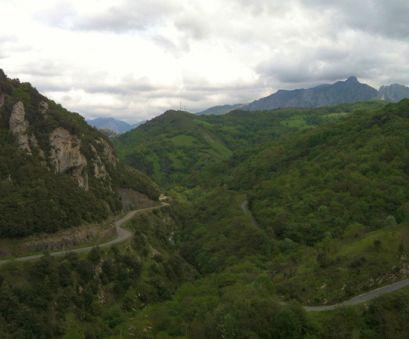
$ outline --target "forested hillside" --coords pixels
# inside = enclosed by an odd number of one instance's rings
[[[120,211],[122,207],[117,190],[121,188],[132,188],[154,199],[158,197],[158,189],[147,176],[118,162],[110,141],[95,129],[87,125],[79,114],[69,112],[59,105],[43,96],[29,84],[9,79],[0,70],[0,237],[18,237],[40,232],[53,232],[59,229],[75,226],[85,222],[100,221],[112,214]]]
[[[248,191],[251,197],[253,210],[258,221],[266,228],[271,228],[278,237],[311,244],[326,237],[339,237],[350,227],[359,224],[367,231],[389,226],[408,220],[409,190],[406,183],[409,179],[408,175],[409,155],[408,149],[409,139],[407,132],[409,125],[409,99],[394,105],[389,105],[379,110],[355,114],[334,125],[325,126],[298,134],[289,140],[267,146],[235,169],[232,182],[236,189]]]
[[[199,170],[168,187],[168,193],[181,204],[178,208],[184,215],[175,239],[181,254],[201,275],[201,279],[182,285],[168,302],[149,305],[126,325],[141,330],[151,325],[150,334],[159,335],[218,338],[223,337],[332,337],[333,331],[339,331],[339,338],[350,338],[355,332],[361,337],[405,337],[405,318],[399,310],[409,297],[406,290],[371,303],[370,309],[358,307],[345,311],[314,315],[305,313],[299,305],[331,304],[386,284],[408,277],[409,237],[406,212],[409,195],[407,187],[407,132],[409,117],[409,100],[396,104],[385,105],[377,102],[315,110],[283,110],[250,113],[237,111],[224,116],[205,117],[208,128],[233,152],[227,160],[213,159]],[[383,328],[386,317],[393,320],[393,324]],[[245,200],[249,201],[249,212],[243,208]],[[161,157],[168,156],[165,150]]]
[[[292,132],[309,128],[340,119],[345,115],[361,109],[369,109],[381,107],[383,102],[375,102],[316,109],[285,109],[270,111],[248,112],[238,110],[222,116],[199,116],[185,112],[177,111],[170,111],[115,139],[114,144],[120,159],[131,166],[147,174],[166,187],[176,184],[193,185],[199,177],[204,178],[210,167],[228,160],[240,161],[247,154],[254,153],[255,147]]]

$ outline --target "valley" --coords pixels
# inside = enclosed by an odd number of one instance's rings
[[[248,111],[241,108],[224,115],[197,115],[182,111],[168,111],[138,127],[110,140],[98,131],[86,125],[83,119],[48,102],[48,112],[40,116],[46,99],[30,86],[4,78],[5,105],[1,108],[4,162],[1,168],[2,212],[8,218],[0,222],[3,243],[20,241],[45,234],[67,236],[77,228],[93,224],[104,236],[91,239],[91,243],[77,243],[39,253],[18,254],[14,259],[1,259],[0,292],[4,294],[0,307],[0,328],[8,334],[47,333],[51,337],[69,333],[74,337],[89,336],[93,330],[101,337],[144,334],[148,337],[234,337],[246,331],[257,337],[329,337],[336,327],[349,323],[353,313],[356,321],[341,337],[348,337],[355,331],[382,330],[370,324],[372,317],[392,317],[399,325],[383,330],[386,336],[405,332],[404,318],[396,310],[408,299],[409,236],[407,207],[409,196],[406,146],[409,142],[406,133],[409,122],[409,100],[393,104],[377,100],[315,108],[285,108],[270,110]],[[16,109],[25,113],[16,119],[21,126],[12,132],[10,120]],[[17,203],[25,214],[10,213]],[[25,102],[19,101],[19,91],[27,91]],[[39,317],[23,315],[26,308]],[[39,123],[53,127],[36,129]],[[8,158],[11,149],[15,158]]]
[[[0,339],[409,339],[409,66],[409,1],[238,0],[152,0],[56,1],[2,0],[0,16]]]

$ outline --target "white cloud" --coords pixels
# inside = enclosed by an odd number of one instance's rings
[[[2,0],[2,19],[0,23],[0,67],[12,77],[31,82],[49,97],[88,117],[113,116],[131,121],[146,119],[167,109],[179,107],[180,100],[184,108],[192,111],[216,104],[245,102],[270,93],[279,88],[305,87],[324,82],[330,82],[354,74],[375,86],[392,82],[408,83],[409,68],[406,61],[409,56],[409,50],[407,17],[409,8],[406,1],[366,0],[358,3],[351,0],[332,2],[320,0],[255,0],[250,2],[242,0],[59,0]]]

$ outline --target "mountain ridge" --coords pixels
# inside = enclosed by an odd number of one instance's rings
[[[91,119],[87,119],[86,122],[90,125],[100,130],[107,130],[115,133],[116,134],[120,134],[125,133],[130,130],[137,127],[143,123],[145,122],[143,121],[134,124],[130,124],[122,120],[111,117],[97,117],[99,118]]]
[[[384,100],[390,102],[397,102],[405,98],[409,98],[409,88],[403,85],[395,84],[387,86],[383,86],[378,90],[366,84],[360,82],[356,76],[349,76],[345,81],[340,81],[330,84],[322,84],[314,87],[289,90],[280,89],[274,93],[246,104],[218,105],[197,113],[200,115],[218,115],[228,113],[237,109],[250,111],[263,110],[268,110],[282,108],[316,108],[341,104],[354,103],[373,100]]]

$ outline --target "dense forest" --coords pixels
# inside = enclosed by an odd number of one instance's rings
[[[183,204],[186,213],[179,240],[181,254],[204,277],[188,287],[182,286],[170,302],[149,306],[142,314],[156,324],[152,331],[163,329],[169,335],[194,337],[204,333],[204,337],[333,337],[332,330],[339,328],[339,337],[346,338],[357,332],[360,337],[404,337],[404,318],[398,311],[408,298],[407,291],[375,301],[369,309],[356,307],[348,313],[341,311],[315,315],[305,314],[300,307],[282,310],[294,322],[281,327],[273,322],[284,300],[306,305],[334,303],[391,282],[407,277],[409,247],[406,208],[408,200],[406,161],[407,137],[406,132],[409,115],[409,100],[389,105],[373,102],[311,110],[280,110],[261,112],[236,111],[224,116],[198,117],[172,111],[173,120],[169,121],[166,114],[139,130],[123,135],[132,154],[131,137],[140,137],[146,147],[155,133],[156,128],[167,133],[177,133],[173,125],[187,118],[203,126],[232,152],[229,156],[208,158],[204,165],[183,168],[169,167],[168,176],[157,179],[167,185],[169,194]],[[201,310],[187,316],[179,307],[187,303],[191,308],[201,304]],[[194,153],[198,165],[202,153],[193,151],[197,144],[187,143],[182,151]],[[171,159],[178,156],[164,148],[159,150],[160,158]],[[258,296],[268,304],[265,293],[272,297],[269,306],[258,304]],[[242,212],[243,201],[248,201],[251,215]],[[121,139],[117,143],[120,154],[127,160]],[[385,326],[385,317],[392,317],[395,325]],[[251,305],[259,309],[250,316]],[[183,134],[196,133],[185,127]],[[352,317],[356,317],[353,323],[343,328]],[[240,306],[241,295],[247,296]],[[246,318],[257,319],[246,324]],[[273,332],[279,327],[284,332]],[[261,325],[265,321],[273,326]],[[339,323],[333,324],[334,319],[339,319]],[[271,315],[266,309],[274,310]]]
[[[285,135],[290,135],[296,131],[308,129],[337,120],[353,112],[368,109],[375,109],[384,105],[380,100],[372,102],[349,105],[348,104],[317,109],[282,109],[271,111],[259,111],[255,112],[235,111],[223,116],[200,116],[180,111],[169,111],[137,128],[114,139],[114,144],[120,159],[147,174],[164,187],[180,184],[192,186],[197,183],[195,179],[196,175],[204,179],[203,172],[209,172],[209,167],[224,161],[232,160],[241,161],[246,154],[252,154],[259,146]]]

